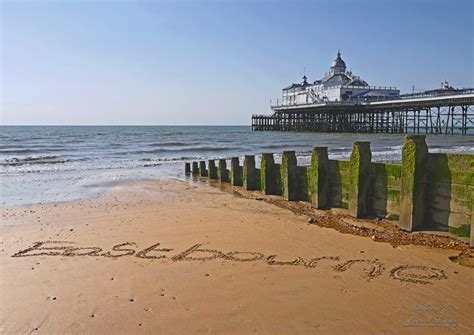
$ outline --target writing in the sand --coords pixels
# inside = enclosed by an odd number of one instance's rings
[[[152,260],[168,260],[173,262],[192,261],[204,262],[219,259],[232,262],[261,262],[273,266],[298,266],[311,269],[316,267],[323,262],[333,262],[332,270],[336,272],[344,272],[359,264],[363,269],[362,276],[368,280],[381,276],[385,270],[384,264],[378,259],[355,259],[343,260],[338,256],[322,256],[306,259],[299,257],[289,260],[280,260],[277,254],[267,255],[259,252],[249,251],[235,251],[225,252],[220,250],[204,248],[205,243],[195,244],[185,250],[176,252],[174,249],[161,247],[161,243],[156,243],[143,249],[138,248],[136,242],[126,242],[115,245],[108,251],[100,247],[78,246],[74,242],[62,241],[40,241],[25,249],[17,252],[12,257],[58,256],[73,257],[82,257],[86,256],[115,258],[126,257],[134,257]],[[418,284],[432,284],[434,280],[443,280],[448,278],[442,269],[416,265],[409,265],[405,264],[393,268],[388,273],[390,278],[401,281]]]

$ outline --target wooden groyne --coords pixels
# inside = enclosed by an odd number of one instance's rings
[[[260,157],[260,168],[256,167],[255,155],[245,155],[242,167],[239,158],[219,159],[217,167],[214,160],[195,162],[185,162],[185,174],[210,178],[249,190],[256,190],[268,195],[278,195],[289,201],[308,201],[316,209],[346,208],[351,216],[359,218],[385,218],[394,222],[404,231],[431,230],[446,231],[461,237],[470,237],[470,245],[474,248],[474,155],[464,154],[429,153],[424,135],[406,135],[403,146],[401,163],[378,163],[371,161],[372,156],[369,142],[354,142],[349,161],[328,159],[328,147],[313,147],[310,166],[298,166],[295,151],[283,151],[281,163],[275,162],[273,153],[263,153]],[[226,167],[230,160],[230,170]]]

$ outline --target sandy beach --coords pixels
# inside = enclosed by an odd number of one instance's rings
[[[120,184],[96,199],[67,203],[1,208],[1,274],[0,334],[250,334],[470,334],[474,328],[474,268],[450,261],[449,257],[459,255],[461,247],[433,248],[416,245],[396,245],[365,236],[348,234],[316,224],[318,220],[275,205],[260,197],[247,197],[203,183],[168,180]],[[325,215],[323,220],[339,220],[335,217]]]

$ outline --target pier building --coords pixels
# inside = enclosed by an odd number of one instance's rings
[[[283,89],[282,100],[282,105],[292,105],[312,103],[355,101],[363,101],[365,102],[377,99],[391,98],[395,98],[399,96],[400,92],[396,87],[371,86],[359,76],[355,76],[351,71],[347,71],[346,65],[339,51],[336,57],[332,63],[329,72],[322,78],[313,82],[312,84],[307,81],[307,77],[303,75],[303,79],[301,83],[295,83]]]
[[[370,86],[366,81],[347,70],[339,51],[329,70],[323,78],[312,83],[304,75],[302,83],[293,84],[283,89],[282,98],[270,105],[273,115],[252,115],[252,131],[290,131],[380,133],[412,133],[462,135],[474,134],[474,88],[452,88],[447,82],[443,82],[441,88],[410,94],[403,94],[395,87]]]

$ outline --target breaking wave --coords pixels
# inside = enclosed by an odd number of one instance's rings
[[[16,157],[6,158],[2,161],[0,161],[0,165],[4,165],[13,166],[29,164],[60,164],[65,163],[69,161],[68,159],[64,159],[59,156],[50,155],[52,156],[38,156]]]

